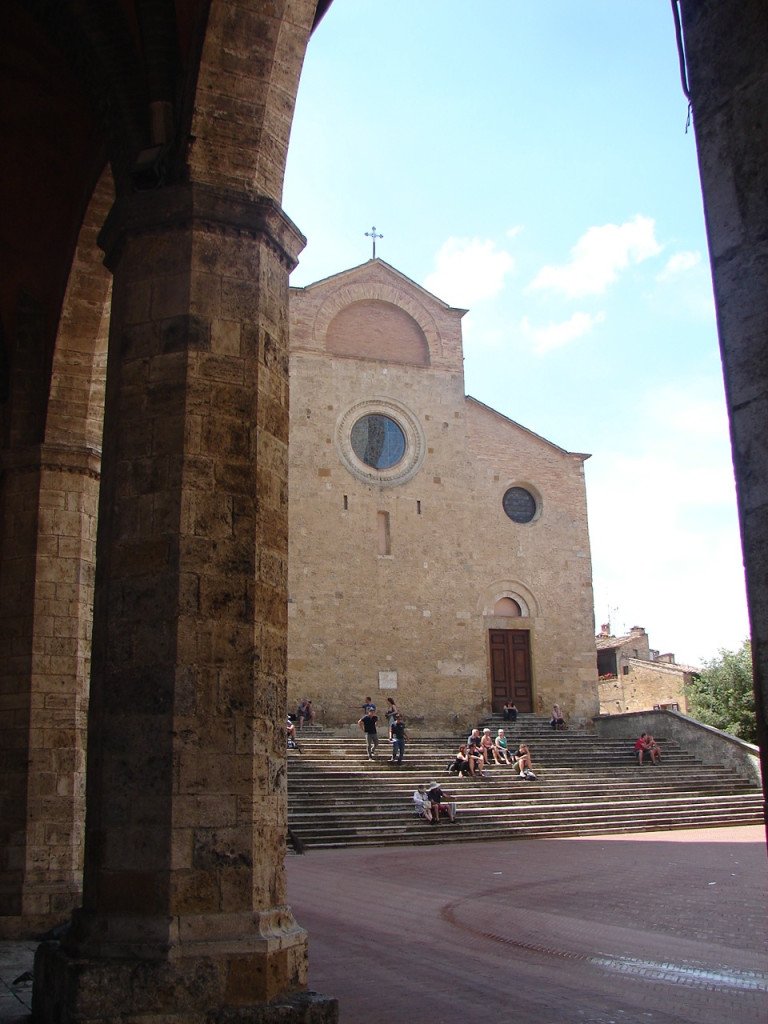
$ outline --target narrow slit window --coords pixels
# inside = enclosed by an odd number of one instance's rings
[[[378,552],[380,556],[391,554],[390,513],[385,511],[379,511],[377,514],[378,540]]]
[[[417,499],[416,503],[417,515],[421,515],[421,501]]]
[[[348,497],[345,493],[345,495],[343,495],[343,508],[345,511],[348,510]]]

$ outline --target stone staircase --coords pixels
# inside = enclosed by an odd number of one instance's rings
[[[664,754],[660,766],[638,765],[629,740],[606,740],[578,730],[554,733],[542,716],[521,715],[513,727],[494,717],[482,722],[493,730],[504,724],[511,749],[522,738],[531,746],[537,782],[524,782],[510,766],[492,766],[486,779],[466,779],[447,774],[447,765],[469,729],[457,736],[410,733],[402,767],[388,762],[390,752],[385,730],[381,730],[377,761],[367,760],[363,734],[324,731],[316,726],[299,733],[301,751],[288,751],[288,820],[290,840],[310,848],[419,844],[474,838],[515,839],[764,823],[763,793],[754,785],[735,776],[720,765],[705,764],[673,742],[656,736]],[[413,814],[412,793],[418,784],[435,778],[453,795],[459,807],[456,824],[430,825]]]

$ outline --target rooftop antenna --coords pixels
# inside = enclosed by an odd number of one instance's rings
[[[618,606],[609,604],[608,607],[608,617],[611,628],[611,635],[618,635],[617,623],[619,608]],[[625,632],[625,627],[622,624],[621,631]]]
[[[380,239],[384,237],[383,234],[377,234],[376,227],[372,226],[371,232],[365,232],[365,236],[372,238],[372,258],[375,259],[376,257],[376,239],[379,238]]]

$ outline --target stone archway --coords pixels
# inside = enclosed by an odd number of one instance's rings
[[[78,239],[56,339],[43,441],[17,451],[15,460],[5,457],[5,494],[37,510],[33,531],[7,531],[3,564],[4,582],[15,579],[14,601],[4,608],[2,629],[17,638],[28,630],[29,654],[19,678],[18,696],[24,701],[24,716],[15,717],[15,733],[27,755],[21,770],[4,772],[1,783],[4,803],[3,828],[12,830],[11,844],[18,863],[24,865],[12,879],[6,878],[5,931],[44,929],[67,913],[79,900],[82,887],[86,728],[106,347],[111,279],[102,262],[95,238],[114,197],[110,175],[103,175],[87,208]]]
[[[72,76],[62,86],[62,108],[91,97],[108,124],[84,113],[82,163],[62,185],[72,186],[61,234],[77,221],[75,193],[108,150],[118,195],[100,238],[113,279],[101,484],[88,742],[88,782],[83,907],[61,951],[42,950],[36,966],[35,1011],[40,1020],[96,1016],[176,1014],[258,1005],[280,997],[307,1021],[334,1018],[334,1004],[306,997],[306,936],[284,903],[285,773],[284,759],[287,382],[287,278],[304,240],[279,207],[289,128],[304,49],[319,9],[315,0],[265,5],[259,0],[182,0],[174,5],[103,3],[97,19],[81,20],[79,5],[41,5],[11,0],[12,41],[21,62],[42,39]],[[46,411],[45,451],[58,457],[39,493],[52,494],[53,475],[73,466],[73,448],[87,446],[90,398],[84,399],[75,430],[72,345],[87,316],[83,304],[70,324],[56,305],[56,281],[70,277],[72,296],[79,276],[59,253],[37,320],[63,324],[51,389],[35,406]],[[115,961],[141,964],[149,980],[139,993],[127,982]],[[17,664],[14,668],[29,699],[40,666]],[[52,559],[35,567],[40,589],[64,563]],[[4,509],[18,514],[23,499],[5,480]],[[40,511],[41,546],[50,543],[47,515]],[[22,417],[23,387],[12,387],[12,401]],[[76,759],[79,739],[67,733],[69,759]],[[86,583],[88,555],[75,554]],[[172,1004],[160,1006],[160,991],[173,991]],[[81,613],[89,601],[82,593],[73,602]],[[6,474],[19,456],[5,451]],[[72,726],[82,729],[81,699]],[[81,665],[65,671],[81,680]],[[206,983],[191,991],[190,976]]]
[[[214,0],[209,9],[190,123],[196,143],[186,153],[186,175],[179,174],[181,151],[168,155],[167,180],[152,189],[119,193],[100,238],[113,281],[99,522],[88,743],[88,774],[83,905],[60,952],[41,949],[35,969],[40,1019],[58,1019],[63,1005],[73,1000],[98,1017],[162,1012],[184,1020],[194,1010],[261,1004],[293,992],[304,1013],[331,1015],[332,1005],[303,997],[307,968],[306,937],[285,901],[285,672],[287,425],[287,279],[304,240],[278,207],[293,99],[315,3],[263,5]],[[148,971],[146,991],[127,989],[115,961],[128,959]],[[157,992],[171,985],[173,1006],[158,1008]],[[160,124],[159,146],[174,144]],[[207,979],[191,990],[189,976]]]

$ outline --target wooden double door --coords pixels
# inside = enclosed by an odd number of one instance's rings
[[[505,703],[510,700],[515,703],[520,713],[533,712],[530,646],[530,634],[528,630],[493,630],[489,630],[491,671],[492,709],[494,713],[500,713]]]

